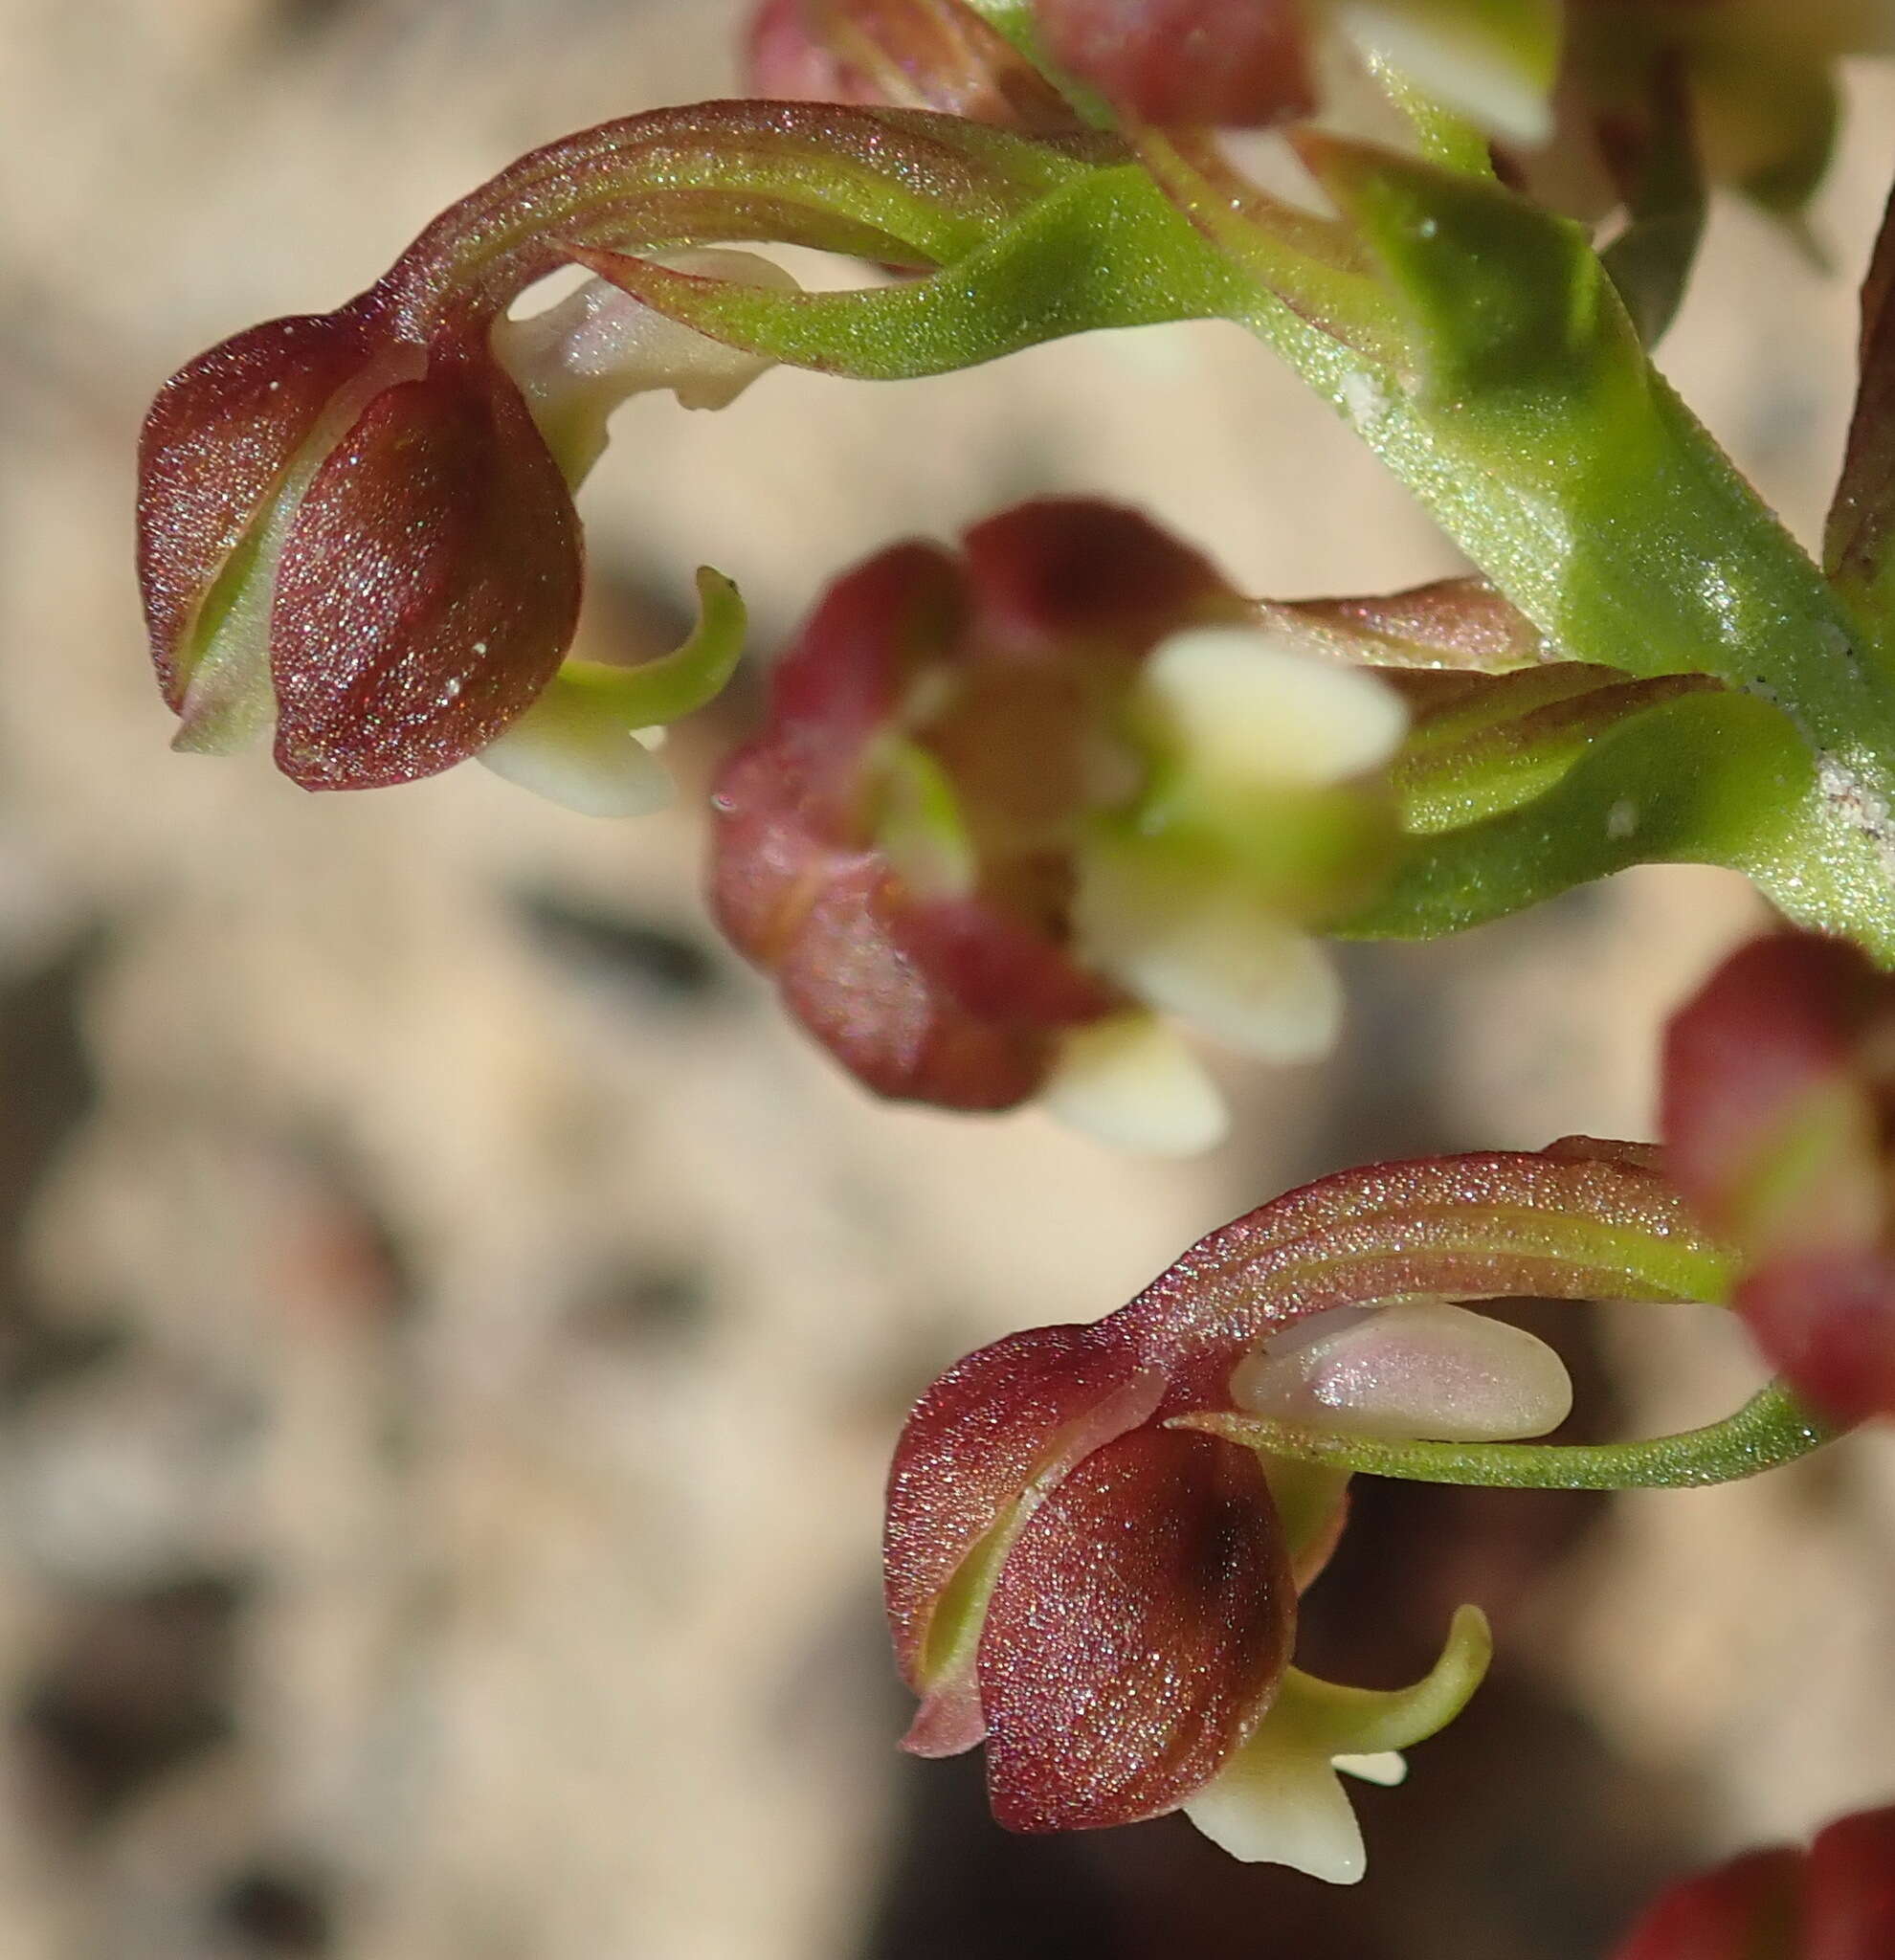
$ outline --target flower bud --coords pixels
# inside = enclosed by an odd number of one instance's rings
[[[719,347],[596,280],[544,315],[480,335],[444,332],[425,346],[390,330],[373,297],[325,319],[280,322],[254,329],[195,361],[166,386],[147,419],[141,459],[141,559],[156,664],[181,722],[179,747],[228,753],[274,727],[278,767],[305,789],[379,788],[436,773],[485,750],[518,725],[560,676],[576,628],[584,552],[570,491],[604,447],[604,419],[626,396],[657,386],[718,406],[769,364]],[[632,733],[646,716],[608,687],[568,694],[562,710],[575,769],[569,785],[549,771],[541,786],[583,807],[648,806],[657,767]],[[750,278],[762,261],[719,253],[717,271]],[[707,653],[726,669],[735,644]]]
[[[1802,1394],[1838,1420],[1895,1414],[1895,984],[1850,946],[1801,934],[1782,934],[1741,947],[1673,1018],[1664,1040],[1661,1120],[1674,1176],[1706,1220],[1732,1241],[1745,1259],[1733,1301],[1766,1353]]]
[[[777,977],[787,1006],[855,1075],[879,1093],[967,1109],[1005,1108],[1044,1091],[1053,1110],[1114,1140],[1177,1150],[1215,1141],[1222,1110],[1193,1058],[1151,1016],[1172,1011],[1225,1041],[1280,1060],[1319,1054],[1334,1036],[1341,1005],[1330,969],[1309,932],[1371,890],[1394,850],[1393,819],[1380,779],[1407,721],[1398,695],[1369,672],[1291,645],[1201,559],[1134,513],[1089,501],[1052,500],[1021,506],[970,530],[962,561],[922,545],[896,546],[838,583],[775,672],[768,725],[719,780],[712,889],[718,915],[736,946]]]

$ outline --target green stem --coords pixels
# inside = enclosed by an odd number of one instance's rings
[[[1515,913],[1567,890],[1642,862],[1690,862],[1719,865],[1745,873],[1791,919],[1809,928],[1850,938],[1886,967],[1895,968],[1895,908],[1891,908],[1884,844],[1834,792],[1787,718],[1750,695],[1718,691],[1694,693],[1647,709],[1595,741],[1559,781],[1519,805],[1458,828],[1416,836],[1387,888],[1367,911],[1332,930],[1350,938],[1434,938]]]
[[[1791,1462],[1835,1439],[1838,1434],[1800,1406],[1780,1383],[1772,1383],[1731,1416],[1703,1428],[1636,1442],[1595,1445],[1512,1443],[1466,1444],[1340,1436],[1237,1414],[1213,1414],[1175,1418],[1170,1426],[1196,1429],[1257,1449],[1328,1467],[1407,1481],[1483,1487],[1586,1490],[1695,1488],[1741,1480]]]

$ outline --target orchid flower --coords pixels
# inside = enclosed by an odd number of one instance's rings
[[[1029,1328],[967,1357],[926,1391],[903,1430],[890,1477],[885,1561],[888,1614],[901,1664],[922,1703],[905,1746],[924,1756],[955,1753],[984,1741],[993,1814],[1010,1829],[1046,1831],[1128,1823],[1180,1809],[1237,1857],[1280,1861],[1339,1882],[1362,1875],[1362,1840],[1336,1774],[1399,1781],[1400,1752],[1448,1723],[1479,1684],[1489,1651],[1479,1612],[1459,1615],[1435,1670],[1410,1690],[1380,1694],[1321,1682],[1291,1666],[1298,1592],[1313,1581],[1343,1526],[1345,1478],[1320,1479],[1246,1437],[1311,1424],[1331,1435],[1488,1441],[1543,1436],[1566,1418],[1572,1392],[1559,1357],[1536,1339],[1458,1303],[1499,1296],[1686,1298],[1715,1290],[1723,1267],[1663,1175],[1633,1147],[1572,1142],[1549,1151],[1436,1159],[1341,1174],[1278,1199],[1205,1238],[1128,1305],[1099,1323]]]
[[[1703,1215],[1746,1256],[1733,1301],[1772,1364],[1816,1406],[1842,1422],[1895,1415],[1895,982],[1843,942],[1782,933],[1752,942],[1732,955],[1671,1020],[1663,1053],[1663,1127],[1675,1174]]]
[[[434,774],[471,758],[590,813],[633,813],[663,799],[666,779],[639,733],[692,710],[719,691],[739,655],[744,612],[728,580],[700,573],[701,627],[679,653],[633,671],[569,658],[582,590],[582,538],[572,495],[604,448],[606,419],[632,395],[667,389],[687,408],[722,408],[774,363],[667,319],[621,288],[634,263],[691,284],[794,293],[795,280],[757,254],[717,249],[731,239],[791,242],[894,264],[930,266],[971,247],[1073,165],[1034,145],[938,117],[728,102],[656,112],[580,133],[524,158],[432,223],[374,286],[332,313],[278,319],[237,334],[187,365],[162,388],[145,420],[140,454],[140,570],[153,659],[184,749],[223,754],[273,734],[278,768],[308,790],[379,788]],[[509,317],[517,301],[547,275],[577,264],[595,277],[537,316]]]
[[[1847,1815],[1821,1830],[1807,1851],[1784,1847],[1752,1852],[1673,1888],[1652,1905],[1615,1953],[1612,1960],[1879,1960],[1895,1949],[1895,1807]]]
[[[1136,513],[1090,501],[1048,500],[1022,505],[969,531],[962,560],[920,543],[892,546],[836,583],[773,673],[768,724],[719,778],[712,887],[717,913],[736,946],[774,974],[790,1010],[871,1089],[959,1108],[1001,1108],[1038,1094],[1054,1112],[1114,1140],[1168,1151],[1199,1148],[1222,1132],[1222,1105],[1195,1060],[1157,1016],[1171,1013],[1229,1044],[1281,1062],[1319,1055],[1335,1036],[1341,995],[1312,930],[1361,902],[1391,858],[1396,838],[1385,773],[1409,722],[1401,692],[1367,668],[1331,656],[1317,618],[1247,602],[1206,561]]]

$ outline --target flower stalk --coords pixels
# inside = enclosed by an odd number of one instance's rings
[[[1478,1487],[1556,1490],[1692,1489],[1739,1481],[1783,1466],[1820,1448],[1842,1433],[1803,1407],[1784,1385],[1772,1382],[1731,1415],[1696,1429],[1639,1441],[1588,1445],[1534,1443],[1453,1443],[1326,1434],[1303,1426],[1245,1414],[1220,1414],[1177,1418],[1179,1424],[1302,1462],[1402,1481]]]

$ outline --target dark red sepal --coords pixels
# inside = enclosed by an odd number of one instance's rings
[[[1807,1854],[1785,1847],[1754,1852],[1673,1888],[1649,1908],[1613,1956],[1613,1960],[1887,1960],[1895,1951],[1895,1806],[1845,1816],[1821,1831]]]
[[[1006,1562],[988,1609],[978,1659],[992,1810],[1003,1827],[1029,1833],[1135,1822],[1177,1808],[1205,1785],[1260,1719],[1288,1658],[1296,1598],[1283,1538],[1260,1467],[1253,1452],[1186,1433],[1147,1427],[1088,1455],[1031,1516]]]
[[[1307,26],[1298,0],[1036,0],[1038,24],[1050,54],[1068,72],[1089,83],[1128,115],[1158,124],[1264,126],[1308,115],[1316,101],[1307,58]]]
[[[1852,947],[1801,934],[1782,934],[1743,947],[1672,1019],[1664,1047],[1662,1112],[1672,1175],[1697,1210],[1743,1251],[1745,1263],[1732,1300],[1771,1362],[1820,1412],[1841,1423],[1895,1414],[1895,1207],[1888,1177],[1895,1147],[1895,985]]]
[[[582,579],[581,533],[567,487],[517,389],[498,368],[476,355],[442,362],[425,378],[377,395],[323,464],[303,497],[280,563],[271,624],[272,675],[279,706],[277,762],[283,771],[307,789],[373,789],[435,774],[478,753],[531,703],[561,665],[576,625]]]
[[[1087,1454],[1148,1418],[1162,1392],[1165,1379],[1095,1326],[1051,1325],[1014,1333],[967,1357],[935,1380],[912,1412],[897,1444],[889,1477],[884,1548],[885,1601],[896,1652],[906,1680],[924,1688],[925,1641],[942,1592],[978,1543],[1033,1487],[1045,1491]]]
[[[1818,1834],[1811,1849],[1805,1885],[1803,1946],[1797,1960],[1884,1960],[1895,1951],[1895,1806],[1840,1818]]]
[[[1857,1251],[1792,1253],[1768,1260],[1739,1284],[1734,1301],[1760,1349],[1805,1399],[1837,1423],[1851,1424],[1876,1416],[1895,1416],[1895,1258],[1877,1248]]]
[[[1859,387],[1835,499],[1825,526],[1824,552],[1826,569],[1848,600],[1860,607],[1872,630],[1885,642],[1889,638],[1891,608],[1895,608],[1895,197],[1890,197],[1862,290]]]
[[[1231,586],[1207,559],[1131,508],[1085,498],[1043,498],[1023,502],[971,527],[964,537],[970,587],[977,609],[971,635],[988,658],[1069,658],[1077,646],[1092,654],[1103,647],[1140,658],[1160,636],[1209,618],[1241,616],[1248,610]]]
[[[782,99],[888,105],[942,111],[976,122],[1042,133],[1063,132],[1080,126],[1074,111],[1015,49],[963,0],[765,0],[746,38],[746,80],[752,94]]]
[[[1756,1183],[1816,1098],[1832,1092],[1857,1072],[1857,1045],[1878,1011],[1895,1023],[1895,990],[1854,947],[1810,935],[1786,933],[1758,939],[1733,953],[1671,1021],[1666,1031],[1662,1060],[1661,1122],[1671,1174],[1708,1223],[1745,1242],[1777,1222],[1757,1217]],[[1824,1222],[1808,1209],[1820,1191],[1804,1193],[1798,1216],[1782,1222],[1803,1241],[1821,1240]]]
[[[1802,1960],[1795,1938],[1802,1859],[1787,1848],[1755,1852],[1674,1888],[1650,1908],[1614,1956],[1614,1960]]]
[[[146,414],[139,446],[138,567],[153,658],[167,701],[181,709],[191,664],[182,652],[203,604],[231,554],[259,518],[330,401],[373,360],[381,344],[372,301],[365,300],[333,314],[281,318],[248,329],[197,357],[164,384]]]
[[[865,744],[897,718],[905,691],[922,665],[958,638],[966,611],[961,571],[949,554],[933,544],[911,540],[885,548],[840,578],[830,589],[770,677],[770,723],[780,746],[783,768],[805,794],[820,794],[841,782],[854,783]],[[852,802],[833,813],[837,839],[855,841]]]

